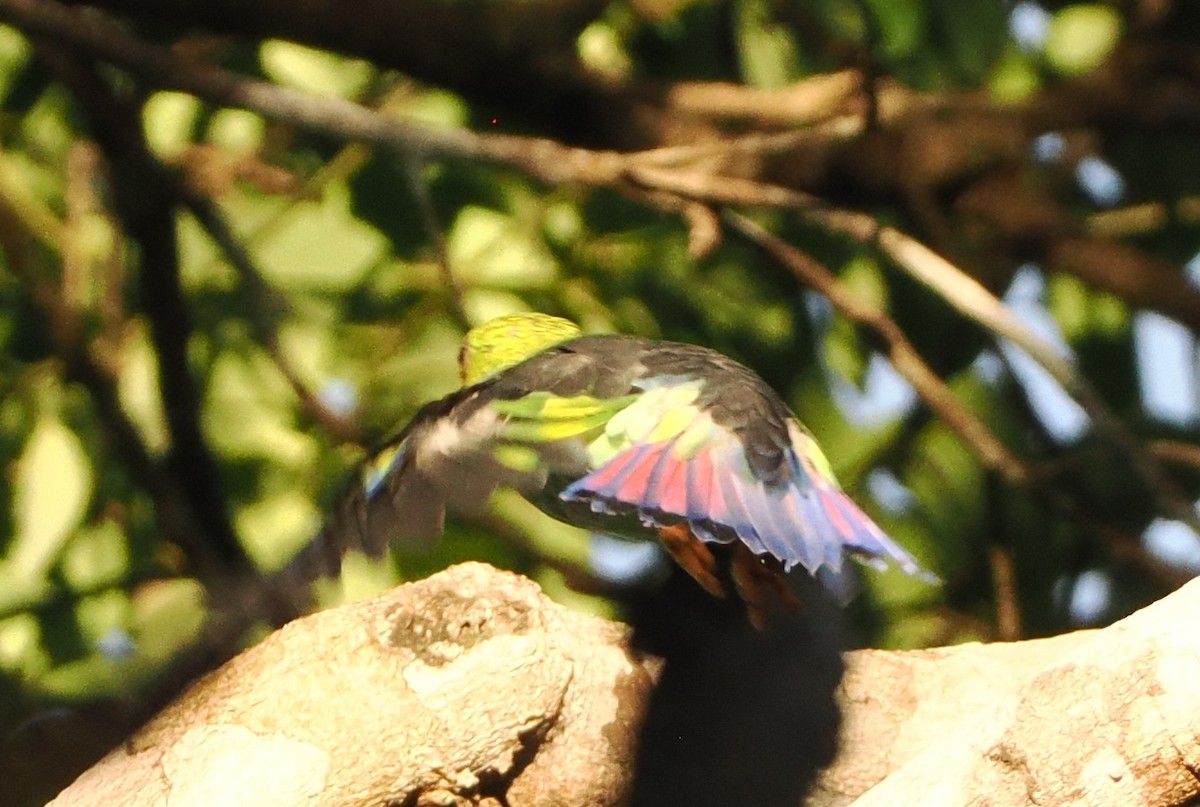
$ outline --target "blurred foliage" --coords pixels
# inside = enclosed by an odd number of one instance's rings
[[[155,92],[145,99],[140,118],[152,152],[218,203],[267,283],[283,300],[274,349],[260,337],[269,316],[200,224],[186,213],[176,220],[182,291],[193,326],[187,353],[200,389],[203,436],[219,461],[221,490],[240,543],[259,570],[278,570],[313,534],[362,448],[402,425],[418,406],[455,388],[460,306],[471,322],[530,308],[572,317],[590,331],[619,331],[705,344],[753,366],[787,399],[822,442],[846,488],[946,583],[934,588],[894,572],[857,574],[864,590],[851,606],[861,643],[894,648],[996,637],[990,546],[1012,554],[1027,634],[1071,629],[1074,583],[1086,573],[1101,570],[1110,588],[1095,621],[1109,621],[1165,592],[1139,555],[1139,533],[1159,514],[1147,491],[1129,481],[1126,458],[1093,437],[1056,441],[993,342],[928,292],[890,270],[879,255],[787,221],[782,226],[859,295],[887,309],[960,399],[1019,455],[1058,464],[1084,518],[1057,511],[1030,490],[1007,488],[897,380],[863,332],[762,255],[730,240],[695,260],[683,223],[609,191],[542,187],[516,172],[463,161],[432,162],[417,169],[443,233],[457,292],[447,285],[409,167],[393,155],[320,137],[179,93]],[[156,493],[130,468],[128,440],[135,439],[158,461],[172,448],[159,388],[159,350],[136,279],[142,268],[114,210],[112,178],[76,101],[17,31],[0,28],[0,467],[0,756],[30,747],[68,713],[87,717],[92,704],[136,695],[196,636],[218,591],[206,591],[180,544],[159,532]],[[1002,108],[1096,69],[1132,34],[1119,4],[1019,5],[1041,20],[1042,40],[1014,37],[1014,12],[995,0],[820,0],[793,4],[763,0],[617,0],[584,29],[575,48],[582,66],[612,80],[723,80],[771,89],[821,72],[864,65],[910,89],[975,92]],[[489,523],[452,523],[445,541],[426,553],[406,552],[377,563],[351,558],[342,585],[320,584],[321,605],[361,596],[471,557],[521,571],[572,605],[611,615],[613,606],[568,584],[588,567],[586,540],[507,495]],[[449,89],[350,58],[279,40],[213,43],[224,65],[315,94],[353,99],[432,126],[519,129],[532,124]],[[1054,275],[1042,301],[1092,382],[1142,437],[1195,438],[1196,414],[1182,424],[1157,420],[1139,395],[1132,302],[1069,275]],[[1092,146],[1119,170],[1133,201],[1166,201],[1197,193],[1196,138],[1149,129],[1093,132]],[[120,434],[94,386],[70,363],[70,345],[85,345],[115,380],[118,404],[136,431]],[[1181,264],[1200,246],[1195,218],[1139,234],[1141,247]],[[1063,167],[1028,165],[1081,219],[1100,209]],[[924,238],[929,219],[864,191],[853,203]],[[349,440],[314,417],[297,394],[297,384],[352,425]],[[1200,479],[1182,478],[1193,497]]]

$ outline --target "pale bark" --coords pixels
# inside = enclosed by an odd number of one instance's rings
[[[547,600],[531,581],[478,564],[466,564],[378,597],[311,616],[287,626],[201,681],[143,730],[78,779],[53,804],[290,805],[441,804],[616,805],[627,791],[638,723],[656,663],[630,652],[623,627],[570,612]],[[845,717],[841,755],[810,799],[812,805],[1178,805],[1200,796],[1200,630],[1199,580],[1110,628],[1036,641],[909,652],[862,651],[850,654],[841,696]]]
[[[845,751],[824,778],[822,790],[809,803],[860,807],[998,805],[1125,807],[1184,805],[1200,799],[1200,605],[1200,579],[1104,630],[1076,633],[1045,640],[985,646],[971,645],[897,655],[872,651],[854,654],[844,683]]]

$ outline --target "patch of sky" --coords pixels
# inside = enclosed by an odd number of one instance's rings
[[[876,353],[869,358],[861,390],[828,367],[823,368],[835,403],[851,425],[862,428],[871,428],[885,424],[903,416],[917,403],[917,395],[913,388],[883,356]],[[821,295],[809,293],[804,296],[805,307],[813,324],[815,334],[824,336],[832,325],[834,314],[832,304]]]
[[[321,389],[318,396],[323,405],[336,415],[346,417],[352,414],[358,405],[358,391],[355,385],[347,379],[335,378],[329,380]]]
[[[1200,420],[1197,368],[1198,350],[1196,338],[1189,329],[1181,324],[1158,313],[1145,311],[1134,316],[1135,357],[1142,404],[1147,414],[1158,421],[1179,427],[1195,426]]]
[[[976,357],[971,366],[974,373],[982,382],[990,386],[999,383],[1003,377],[1005,372],[1003,362],[998,354],[991,350],[982,350]]]
[[[1047,164],[1052,164],[1060,162],[1066,154],[1066,140],[1062,135],[1056,132],[1048,132],[1035,137],[1031,144],[1031,154],[1036,161]]]
[[[1200,576],[1200,537],[1187,526],[1181,522],[1158,518],[1152,521],[1142,535],[1141,542],[1144,549],[1153,557],[1163,563],[1190,574]]]
[[[1195,427],[1200,421],[1200,347],[1194,334],[1180,323],[1154,312],[1139,312],[1134,319],[1135,358],[1143,407],[1149,416],[1167,424],[1178,427]],[[1196,255],[1184,269],[1193,285],[1200,286],[1200,255]]]
[[[829,373],[831,394],[835,403],[851,425],[861,428],[870,428],[883,425],[905,415],[917,402],[917,395],[911,384],[898,373],[890,362],[879,354],[872,354],[869,360],[864,382],[861,390],[838,375]]]
[[[1014,5],[1009,16],[1009,33],[1013,40],[1021,50],[1030,53],[1036,53],[1042,50],[1048,35],[1052,17],[1039,3],[1023,1]]]
[[[1075,168],[1076,180],[1081,188],[1095,204],[1101,207],[1113,207],[1125,198],[1125,180],[1116,168],[1099,156],[1090,155],[1080,159]]]
[[[1067,576],[1058,579],[1054,585],[1054,599],[1061,605],[1065,605],[1072,624],[1087,626],[1099,624],[1110,610],[1112,599],[1112,580],[1108,574],[1100,570],[1092,569],[1073,577]]]
[[[901,515],[911,511],[917,502],[916,497],[896,476],[891,470],[884,468],[875,468],[866,476],[866,485],[871,496],[884,510],[893,515]]]
[[[119,627],[112,627],[96,641],[96,648],[103,656],[111,661],[117,662],[122,661],[134,654],[137,648],[134,640],[127,631]]]
[[[1080,438],[1089,428],[1089,419],[1083,410],[1040,365],[1019,348],[1006,340],[1001,340],[1000,349],[1009,363],[1017,380],[1026,391],[1032,408],[1049,434],[1059,443],[1071,443]],[[1043,303],[1045,281],[1041,271],[1035,265],[1025,265],[1017,271],[1004,298],[1005,302],[1026,326],[1064,355],[1074,357],[1058,325]]]
[[[653,574],[660,568],[664,560],[662,553],[657,545],[651,542],[632,542],[601,533],[591,533],[589,537],[588,550],[589,563],[594,573],[602,579],[616,584],[629,584],[644,579]]]

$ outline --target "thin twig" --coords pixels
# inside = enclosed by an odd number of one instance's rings
[[[871,331],[886,345],[886,355],[898,372],[909,381],[928,404],[967,445],[971,446],[986,468],[998,472],[1011,483],[1023,486],[1028,485],[1031,475],[1025,464],[1007,449],[982,421],[964,407],[951,390],[927,365],[899,327],[882,309],[867,302],[844,286],[830,271],[810,256],[778,238],[751,220],[737,213],[726,211],[723,218],[731,228],[776,258],[803,282],[828,298],[842,315]]]
[[[125,411],[120,401],[116,374],[100,352],[88,343],[80,316],[51,284],[36,277],[21,243],[34,237],[28,226],[7,204],[7,198],[0,194],[0,241],[8,258],[7,266],[25,287],[35,308],[40,314],[38,320],[45,323],[55,352],[64,365],[66,378],[78,382],[87,390],[111,445],[135,481],[155,503],[154,513],[159,533],[176,543],[191,555],[197,546],[203,546],[206,538],[190,514],[186,499],[175,476],[166,472],[145,443],[137,426]],[[202,571],[208,564],[197,563]]]
[[[840,210],[826,209],[811,212],[810,218],[866,243],[874,243],[905,272],[935,292],[963,315],[1013,343],[1041,365],[1090,417],[1095,428],[1129,457],[1133,470],[1147,486],[1161,512],[1185,523],[1200,535],[1200,517],[1184,493],[1126,423],[1114,414],[1091,384],[1069,360],[1017,318],[1013,312],[976,280],[913,238],[891,227],[881,226],[869,215]]]
[[[450,261],[444,230],[440,222],[426,181],[422,173],[423,161],[411,156],[403,159],[403,163],[410,188],[417,203],[425,230],[433,245],[443,284],[450,299],[450,311],[456,323],[464,330],[468,330],[472,324],[466,312],[462,290],[455,277]]]
[[[1038,483],[1047,475],[1033,471],[1028,464],[1008,450],[989,429],[958,401],[957,397],[924,362],[898,326],[882,310],[863,301],[847,289],[831,272],[809,256],[774,236],[743,216],[726,210],[723,217],[730,227],[761,247],[791,270],[803,282],[826,296],[843,316],[870,330],[888,346],[887,355],[895,367],[914,387],[930,407],[974,452],[988,470],[999,473],[1007,482],[1027,489],[1046,506],[1076,524],[1082,529],[1098,536],[1114,555],[1132,561],[1170,590],[1180,587],[1187,578],[1164,564],[1157,562],[1137,545],[1129,546],[1110,528],[1096,521],[1067,494],[1056,487]],[[996,594],[998,630],[1020,632],[1020,613],[1014,595],[1016,584],[1015,567],[1004,569],[997,564],[1012,563],[1011,557],[998,557],[993,554],[990,558]]]
[[[309,388],[282,349],[279,336],[282,314],[287,308],[287,300],[265,280],[249,253],[237,238],[217,204],[183,182],[176,181],[171,184],[183,203],[213,240],[240,277],[253,310],[250,320],[255,338],[293,389],[305,413],[319,423],[335,439],[357,443],[362,439],[353,423],[332,410]]]
[[[848,102],[853,99],[861,84],[860,76],[852,68],[832,73],[812,75],[781,87],[762,88],[724,82],[703,81],[699,82],[682,81],[672,84],[666,94],[666,103],[672,108],[688,114],[710,118],[744,120],[767,126],[784,126],[791,130],[828,121],[845,111]]]
[[[509,165],[547,183],[582,182],[586,184],[614,185],[626,162],[621,154],[566,147],[553,140],[496,134],[481,135],[462,129],[435,129],[380,115],[360,105],[339,98],[311,96],[269,83],[242,78],[212,67],[182,59],[168,49],[146,43],[102,13],[89,9],[74,9],[52,0],[0,0],[0,19],[29,33],[52,39],[98,59],[133,70],[150,85],[196,94],[217,104],[254,111],[273,119],[338,136],[347,140],[369,142],[423,157],[457,157]]]
[[[864,39],[863,47],[858,60],[861,72],[862,92],[865,100],[864,119],[867,130],[876,128],[879,121],[879,108],[878,89],[879,73],[877,60],[875,54],[881,40],[879,26],[874,12],[867,0],[853,0],[853,4],[863,25]]]
[[[1003,641],[1018,641],[1022,634],[1019,598],[1017,590],[1015,566],[1011,552],[1006,548],[994,543],[988,547],[989,564],[991,569],[995,594],[997,637]]]
[[[862,119],[858,115],[837,117],[812,128],[774,133],[755,133],[727,140],[626,154],[569,147],[550,139],[475,132],[461,129],[436,129],[383,115],[358,104],[338,98],[312,96],[270,83],[248,79],[211,66],[186,60],[169,49],[146,43],[99,11],[71,9],[53,0],[0,0],[0,18],[28,32],[67,44],[101,60],[135,71],[143,81],[157,87],[191,93],[220,105],[250,110],[266,117],[348,140],[377,144],[407,156],[423,158],[454,157],[508,166],[549,184],[576,182],[594,186],[617,187],[627,167],[635,164],[662,165],[689,163],[712,156],[745,153],[766,154],[785,152],[814,139],[851,139],[862,131]]]
[[[638,168],[630,172],[631,178],[657,189],[664,189],[688,198],[793,209],[803,213],[806,219],[861,243],[877,247],[901,269],[933,291],[963,315],[1018,346],[1035,360],[1086,412],[1097,430],[1129,456],[1134,471],[1144,481],[1162,513],[1187,524],[1200,535],[1200,518],[1180,488],[1125,423],[1115,416],[1089,382],[1065,356],[1031,330],[1006,306],[975,279],[916,240],[892,227],[883,226],[867,214],[835,208],[809,194],[753,181],[653,168]]]
[[[1200,469],[1200,445],[1172,440],[1156,440],[1149,444],[1149,451],[1161,461]]]

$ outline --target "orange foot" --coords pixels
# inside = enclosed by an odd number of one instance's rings
[[[753,626],[760,630],[766,627],[771,608],[778,603],[789,609],[794,610],[800,608],[800,601],[788,586],[782,571],[772,566],[753,554],[749,548],[740,542],[735,542],[731,569],[731,575],[738,593],[746,605],[749,619]]]
[[[696,580],[699,585],[712,595],[721,598],[726,596],[725,588],[716,575],[716,560],[706,545],[693,534],[686,522],[666,527],[660,527],[658,531],[659,538],[677,564]]]

